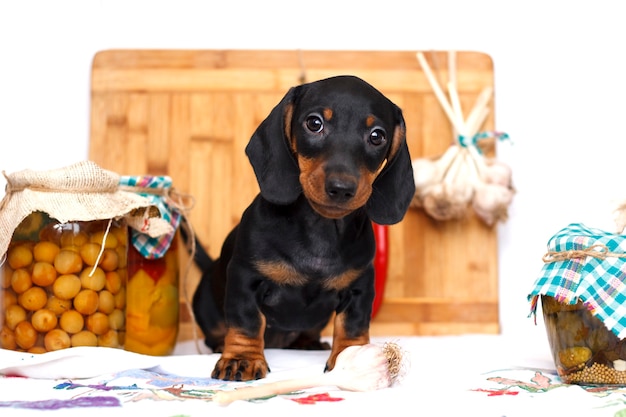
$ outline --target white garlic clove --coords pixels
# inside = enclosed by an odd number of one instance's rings
[[[463,218],[466,214],[469,201],[466,194],[462,193],[453,186],[446,184],[437,184],[429,189],[429,192],[423,195],[422,200],[422,204],[425,211],[433,218],[440,221],[459,219]]]
[[[508,207],[512,201],[514,192],[509,188],[501,185],[484,183],[476,188],[472,203],[472,207],[477,216],[481,218],[486,224],[491,225],[499,221],[505,220],[508,216]]]
[[[512,183],[512,171],[510,167],[506,164],[500,161],[494,159],[486,160],[486,164],[483,171],[484,179],[485,182],[493,184],[498,184],[503,186],[510,187]]]

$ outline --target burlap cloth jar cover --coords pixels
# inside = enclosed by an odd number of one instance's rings
[[[171,231],[171,226],[157,217],[148,218],[148,210],[140,211],[141,216],[133,215],[134,210],[151,207],[152,201],[133,192],[124,191],[119,189],[120,176],[113,172],[103,169],[91,161],[83,161],[63,168],[44,171],[24,170],[9,174],[4,174],[7,182],[5,195],[0,204],[0,255],[4,256],[11,241],[12,235],[19,224],[30,214],[37,211],[44,212],[61,223],[73,221],[88,221],[126,217],[130,226],[141,224],[143,232],[156,236]]]
[[[626,332],[626,235],[618,235],[595,228],[591,228],[579,223],[572,223],[555,234],[548,242],[548,250],[544,258],[544,265],[528,297],[531,302],[531,315],[536,315],[537,300],[540,295],[550,296],[560,303],[573,305],[582,301],[588,310],[619,338],[624,340]]]

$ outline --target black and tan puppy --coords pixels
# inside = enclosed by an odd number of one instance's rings
[[[211,260],[199,244],[195,260],[203,270],[202,280],[194,295],[193,306],[195,317],[204,334],[207,346],[222,354],[212,373],[212,377],[227,380],[246,380],[263,378],[269,370],[263,348],[323,349],[319,336],[335,312],[332,348],[326,367],[327,372],[333,368],[338,354],[347,346],[368,344],[374,289],[373,259],[376,252],[372,223],[395,224],[403,218],[415,191],[411,161],[405,138],[405,124],[401,110],[371,85],[354,76],[338,76],[298,86],[291,89],[255,131],[246,149],[260,187],[260,193],[245,211],[238,226],[227,237],[218,260]]]

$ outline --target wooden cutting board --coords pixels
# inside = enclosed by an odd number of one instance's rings
[[[222,241],[259,189],[244,152],[245,145],[256,128],[292,85],[340,74],[354,74],[373,84],[403,109],[407,127],[407,138],[412,158],[439,155],[450,145],[452,138],[451,126],[437,101],[413,51],[183,50],[108,50],[97,53],[93,61],[91,87],[91,132],[89,158],[103,167],[125,175],[170,175],[178,191],[194,196],[195,204],[189,216],[195,231],[213,256],[218,256]],[[372,324],[372,335],[426,335],[499,332],[497,238],[495,229],[485,225],[471,214],[462,221],[437,222],[418,209],[412,208],[402,222],[389,228],[389,266],[382,305]],[[456,52],[456,81],[463,108],[468,112],[482,88],[493,85],[493,63],[489,56],[476,52]],[[447,51],[424,51],[428,61],[443,87],[449,78]],[[197,284],[199,272],[194,269],[184,284],[191,295]],[[183,335],[191,325],[189,316],[183,308]],[[492,129],[495,121],[492,111],[483,128]]]

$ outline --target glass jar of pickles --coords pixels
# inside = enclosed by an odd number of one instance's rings
[[[540,299],[548,339],[556,369],[561,380],[566,383],[586,385],[626,385],[626,316],[623,309],[626,292],[625,280],[626,274],[626,235],[609,232],[579,223],[571,223],[550,238],[547,251],[543,257],[544,264],[528,297],[531,304],[531,316],[535,316]]]
[[[0,271],[2,295],[0,302],[0,314],[3,324],[0,334],[0,348],[40,353],[78,346],[90,346],[123,347],[125,327],[127,246],[127,227],[124,219],[59,223],[40,211],[29,215],[16,229]]]
[[[84,161],[67,167],[48,171],[25,170],[5,175],[7,183],[0,207],[0,348],[35,353],[42,353],[80,346],[123,348],[125,342],[128,229],[126,219],[130,212],[151,207],[149,200],[119,189],[119,175],[101,168],[92,162]]]
[[[551,296],[545,296],[541,296],[543,315],[549,343],[551,348],[553,359],[560,377],[565,383],[578,384],[626,385],[626,341],[620,339],[614,334],[596,317],[589,310],[581,301],[575,304],[568,304],[559,302]]]

